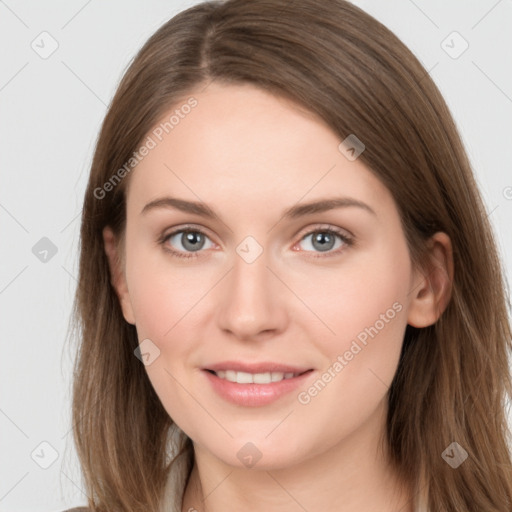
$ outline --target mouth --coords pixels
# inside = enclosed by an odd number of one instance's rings
[[[247,407],[264,406],[276,401],[282,397],[289,396],[292,391],[305,384],[309,378],[310,374],[314,373],[314,368],[303,368],[273,363],[243,363],[231,361],[210,366],[201,370],[217,395],[231,403],[240,406]]]

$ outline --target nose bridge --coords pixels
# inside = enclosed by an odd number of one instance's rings
[[[263,247],[248,237],[236,247],[232,269],[229,273],[221,293],[218,317],[219,325],[222,329],[229,330],[239,338],[250,338],[263,331],[278,330],[283,329],[286,321],[286,307],[284,303],[283,295],[278,289],[280,283],[267,267],[271,265],[270,258],[270,251],[265,251]]]
[[[269,276],[270,272],[267,267],[269,266],[268,256],[265,251],[253,260],[250,258],[245,260],[245,256],[240,254],[238,250],[233,262],[233,269],[231,273],[231,285],[232,293],[237,296],[238,300],[247,298],[249,302],[256,299],[263,300],[259,295],[268,296],[269,286]]]
[[[232,293],[237,295],[238,300],[246,299],[250,302],[253,298],[258,299],[257,295],[268,295],[268,289],[273,285],[270,281],[271,273],[267,268],[271,263],[271,253],[266,239],[261,244],[253,235],[247,235],[235,248],[235,254],[233,254],[233,269],[231,273],[231,287]],[[264,301],[264,297],[259,297],[260,301]],[[263,237],[259,236],[260,242]]]

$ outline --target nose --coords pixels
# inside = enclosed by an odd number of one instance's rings
[[[229,333],[236,339],[247,341],[256,340],[261,340],[276,336],[285,330],[288,323],[289,311],[285,302],[289,299],[286,288],[269,267],[268,255],[264,252],[254,261],[249,263],[237,254],[234,255],[233,267],[222,283],[217,311],[217,318],[218,326],[225,332]]]

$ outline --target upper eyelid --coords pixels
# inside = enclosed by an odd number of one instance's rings
[[[173,228],[168,232],[164,232],[160,238],[163,240],[180,233],[189,231],[194,232],[199,232],[211,239],[211,237],[206,229],[202,227],[187,224],[181,227]]]
[[[305,229],[299,231],[296,236],[303,232],[303,236],[311,234],[313,232],[319,232],[324,230],[327,231],[332,231],[339,235],[347,234],[347,237],[354,238],[354,234],[345,228],[339,227],[332,224],[325,223],[323,224],[319,224],[315,226],[311,227],[303,228]]]
[[[332,224],[324,223],[320,223],[311,227],[303,228],[297,232],[294,236],[296,236],[300,233],[307,234],[311,234],[311,232],[325,230],[342,231],[346,232],[349,236],[353,237],[354,236],[352,232],[345,228],[339,227]],[[190,224],[184,224],[186,225],[175,227],[177,228],[171,228],[171,230],[163,236],[168,236],[172,234],[176,234],[183,231],[197,231],[202,233],[208,235],[209,231],[208,229],[198,225]]]

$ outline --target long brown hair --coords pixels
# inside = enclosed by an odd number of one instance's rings
[[[119,173],[164,113],[213,81],[224,83],[249,83],[298,103],[324,120],[341,140],[354,133],[367,147],[359,158],[390,190],[400,213],[413,264],[424,264],[428,237],[441,230],[452,240],[455,273],[450,303],[436,324],[422,329],[407,326],[397,373],[390,388],[386,436],[392,460],[402,478],[412,486],[415,510],[511,512],[512,506],[512,471],[509,428],[505,412],[506,398],[512,396],[512,384],[508,361],[512,346],[505,284],[491,228],[464,149],[446,103],[423,65],[389,29],[354,5],[342,0],[230,0],[202,3],[178,14],[164,25],[146,42],[127,70],[110,105],[97,142],[83,207],[78,285],[73,312],[80,339],[73,391],[73,431],[92,511],[157,511],[170,467],[168,434],[173,423],[150,384],[143,365],[133,354],[138,342],[135,327],[125,321],[111,280],[101,230],[108,224],[122,240],[126,219],[126,189],[130,180],[129,172]],[[468,453],[468,458],[454,470],[441,455],[455,441]],[[174,449],[193,459],[192,441],[184,436]]]

